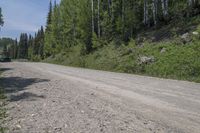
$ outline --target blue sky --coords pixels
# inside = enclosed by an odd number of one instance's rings
[[[46,22],[47,13],[48,13],[49,4],[50,0],[0,0],[0,6],[2,9],[3,14],[5,23],[3,27],[0,32],[0,37],[5,37],[18,38],[21,32],[26,33],[34,34],[40,27],[42,25],[44,26]],[[60,0],[57,0],[57,2],[60,2]]]

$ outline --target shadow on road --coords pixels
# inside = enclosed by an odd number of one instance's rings
[[[5,94],[8,94],[8,100],[12,102],[16,101],[25,100],[36,100],[38,98],[45,98],[45,96],[41,95],[34,94],[29,92],[22,92],[28,89],[28,86],[39,83],[51,81],[47,79],[31,78],[13,77],[0,77],[0,86],[3,90]],[[0,68],[0,72],[3,72],[8,71],[13,69],[7,68]]]
[[[29,101],[34,101],[38,99],[39,98],[45,98],[45,96],[43,95],[38,95],[28,92],[23,92],[23,93],[15,95],[11,95],[9,99],[10,102],[20,101],[24,100]]]
[[[29,78],[13,77],[1,77],[0,79],[0,83],[3,88],[4,88],[6,94],[7,93],[14,93],[20,91],[26,90],[28,88],[25,88],[33,84],[43,82],[47,82],[50,80],[44,79],[33,78]]]
[[[8,68],[0,68],[0,72],[4,72],[7,71],[12,70],[14,69]]]

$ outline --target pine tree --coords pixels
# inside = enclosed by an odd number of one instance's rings
[[[3,26],[4,22],[3,20],[2,9],[0,7],[0,26]]]
[[[52,2],[50,0],[49,6],[49,10],[47,18],[46,26],[46,30],[47,32],[51,31],[52,15]]]
[[[26,33],[22,33],[20,36],[19,46],[18,51],[18,58],[23,59],[27,59],[28,57],[28,37]]]
[[[49,11],[48,13],[46,26],[45,35],[45,39],[44,44],[45,42],[44,47],[44,56],[47,57],[51,56],[53,54],[52,50],[53,52],[53,46],[52,41],[53,43],[52,27],[52,19],[53,15],[52,2],[50,1],[49,7]]]
[[[171,18],[182,17],[188,11],[191,15],[195,11],[196,13],[200,12],[199,4],[200,4],[198,0],[179,0],[175,1],[163,0],[78,0],[62,0],[60,4],[54,4],[54,6],[50,3],[45,33],[44,46],[44,53],[45,57],[53,56],[61,52],[65,53],[75,46],[79,44],[83,51],[82,53],[86,54],[91,52],[104,44],[108,44],[113,41],[117,44],[127,43],[130,39],[137,36],[138,31],[145,30],[154,26],[159,27],[160,24],[167,24]],[[37,36],[35,42],[37,42]],[[192,11],[189,12],[190,8]]]
[[[18,43],[17,39],[15,39],[14,46],[14,57],[12,58],[17,59],[17,58],[18,52],[17,54],[18,50]]]
[[[54,5],[52,19],[52,35],[53,37],[52,42],[54,46],[53,46],[54,48],[53,53],[58,53],[60,51],[65,47],[63,47],[64,43],[63,45],[63,39],[65,38],[61,38],[64,36],[62,35],[63,31],[61,14],[61,10],[59,6],[60,5],[55,4],[57,3],[55,1]],[[75,27],[73,30],[73,39],[75,35]],[[63,23],[65,22],[64,20]]]
[[[39,45],[38,54],[42,60],[44,56],[44,33],[43,26],[41,26],[41,28],[39,32],[39,38],[38,36],[39,40]]]
[[[28,42],[28,47],[29,45],[28,52],[28,57],[31,61],[32,60],[34,56],[33,52],[34,42],[33,44],[34,40],[35,39],[31,36],[33,35],[29,35]]]

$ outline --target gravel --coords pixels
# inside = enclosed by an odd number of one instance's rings
[[[134,75],[108,72],[77,68],[67,67],[42,63],[14,62],[10,63],[1,63],[0,65],[5,71],[1,80],[1,83],[5,89],[8,97],[8,103],[6,107],[8,110],[8,115],[5,126],[9,127],[8,133],[141,133],[187,133],[191,132],[196,133],[200,132],[200,84],[183,81],[170,80]]]

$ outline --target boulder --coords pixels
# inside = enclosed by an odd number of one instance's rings
[[[164,53],[168,50],[166,48],[162,48],[160,52],[160,53]]]
[[[149,64],[154,62],[155,60],[156,59],[152,56],[148,57],[147,56],[143,56],[139,58],[140,65],[141,64]]]
[[[191,41],[191,38],[189,33],[186,33],[182,35],[181,34],[181,38],[183,43],[187,43]]]
[[[181,38],[184,39],[188,38],[189,37],[189,33],[183,33],[185,34],[181,35]]]

